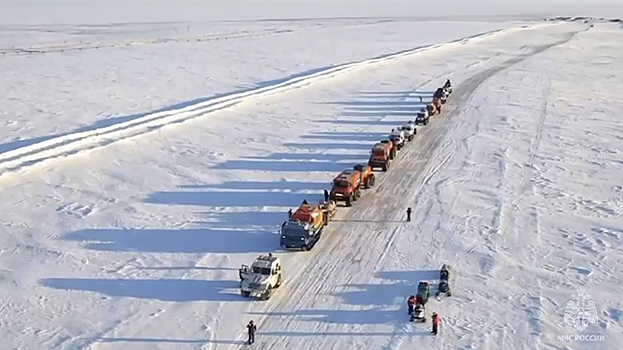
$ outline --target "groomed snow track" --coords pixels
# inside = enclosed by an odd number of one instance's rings
[[[150,114],[128,121],[105,127],[87,131],[67,134],[0,154],[0,180],[4,179],[7,175],[24,170],[36,165],[43,165],[47,163],[111,145],[116,142],[123,141],[150,133],[171,125],[182,123],[230,107],[259,98],[281,93],[306,86],[322,80],[334,78],[341,75],[378,64],[417,54],[424,51],[451,47],[494,35],[539,26],[548,26],[555,25],[550,23],[531,26],[525,26],[492,31],[445,43],[416,48],[361,61],[334,66],[314,73],[297,77],[271,85],[216,98],[183,108]]]

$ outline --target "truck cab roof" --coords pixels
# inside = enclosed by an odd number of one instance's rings
[[[253,262],[252,267],[265,268],[271,268],[276,266],[280,264],[279,258],[272,256],[265,255],[261,255],[256,258],[257,259]]]

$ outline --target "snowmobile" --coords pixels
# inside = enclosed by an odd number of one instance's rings
[[[442,294],[444,294],[448,296],[451,296],[451,290],[449,286],[450,271],[451,269],[449,265],[445,264],[444,264],[440,270],[440,278],[437,292],[436,293],[436,297],[438,297]]]
[[[426,318],[425,305],[423,304],[419,304],[418,302],[414,308],[414,309],[410,316],[410,322],[418,321],[422,322],[426,322]]]
[[[448,95],[452,93],[452,89],[450,80],[448,79],[445,83],[443,87],[443,89],[447,91]]]
[[[428,283],[429,282],[421,281],[418,285],[418,289],[416,297],[416,305],[420,305],[418,304],[425,305],[428,301],[428,299],[430,295],[430,289]]]

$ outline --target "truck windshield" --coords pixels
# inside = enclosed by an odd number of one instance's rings
[[[282,230],[282,236],[284,236],[289,239],[298,239],[303,238],[308,236],[308,232],[302,227],[298,225],[286,225]]]
[[[348,187],[348,182],[346,181],[341,180],[337,181],[338,180],[334,181],[334,186],[339,187]]]
[[[253,273],[257,274],[266,275],[271,275],[271,269],[269,268],[267,268],[253,267]]]

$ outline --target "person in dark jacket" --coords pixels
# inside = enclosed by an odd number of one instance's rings
[[[292,217],[293,213],[292,209],[289,209],[288,214],[288,219],[290,219]]]
[[[407,222],[410,222],[411,220],[411,215],[412,211],[411,207],[408,207],[406,212],[407,214]]]
[[[247,343],[249,344],[253,344],[254,342],[255,333],[257,330],[257,328],[253,321],[251,320],[246,327],[247,327],[248,333],[248,339]]]
[[[439,315],[435,312],[433,312],[432,315],[432,334],[437,335],[438,333],[439,321],[440,323]]]

